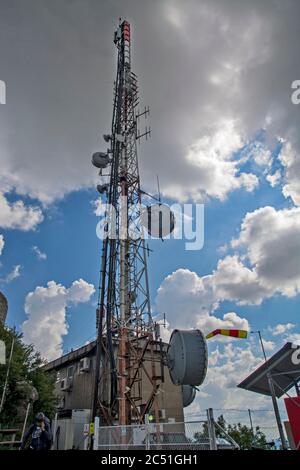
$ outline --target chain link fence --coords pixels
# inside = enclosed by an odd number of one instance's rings
[[[223,417],[227,425],[231,425],[233,426],[239,424],[244,425],[253,430],[254,434],[258,429],[265,435],[267,442],[274,442],[275,446],[280,445],[279,440],[279,433],[273,409],[261,409],[263,410],[255,409],[221,409],[214,408],[214,418],[217,422],[220,416]],[[202,418],[203,415],[191,414],[187,414],[185,419],[193,419]],[[285,414],[283,409],[282,414],[283,421],[285,418]]]
[[[253,443],[254,448],[259,442],[261,432],[265,436],[264,441],[270,449],[280,449],[280,442],[278,429],[273,410],[235,409],[214,409],[212,417],[206,412],[188,415],[185,422],[152,423],[140,425],[120,426],[99,426],[99,422],[95,422],[94,449],[123,450],[137,449],[146,450],[200,450],[223,449],[235,449],[240,448],[233,438],[234,434],[231,427],[238,430],[240,426],[247,426],[248,430],[245,434],[252,429],[254,434]]]
[[[180,450],[184,451],[195,450],[208,450],[213,449],[213,444],[212,439],[209,435],[207,420],[201,421],[193,421],[168,423],[135,425],[125,426],[100,426],[95,421],[94,450]],[[233,449],[237,446],[224,438],[218,438],[216,444],[218,449]]]

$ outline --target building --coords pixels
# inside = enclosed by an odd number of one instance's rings
[[[95,366],[96,362],[96,342],[94,341],[78,349],[72,351],[57,359],[50,362],[44,366],[44,370],[48,372],[55,372],[57,375],[56,388],[58,420],[57,424],[60,434],[55,447],[59,449],[80,448],[83,441],[82,436],[83,425],[89,423],[90,419],[93,400]],[[160,418],[160,422],[165,423],[182,423],[184,420],[182,387],[174,385],[171,381],[167,366],[161,365],[158,347],[155,353],[157,357],[157,367],[163,368],[160,372],[163,376],[163,380],[158,397],[158,402]],[[151,384],[146,378],[145,375],[150,373],[151,366],[150,355],[145,354],[144,370],[141,382],[143,384],[140,403],[139,406],[143,406],[146,399],[149,395]]]
[[[8,309],[8,303],[6,298],[0,291],[0,323],[4,324],[6,320]]]

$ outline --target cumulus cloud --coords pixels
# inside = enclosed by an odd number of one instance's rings
[[[300,157],[299,150],[297,151],[289,141],[284,141],[282,148],[279,158],[285,170],[284,180],[284,184],[282,190],[285,197],[290,197],[293,201],[295,205],[300,206]]]
[[[166,277],[160,286],[157,292],[156,304],[158,311],[166,313],[169,321],[174,317],[178,320],[178,326],[183,325],[189,328],[195,326],[195,322],[194,318],[202,311],[206,313],[210,311],[214,302],[214,294],[206,280],[206,277],[202,278],[190,270],[181,268]]]
[[[166,191],[166,195],[180,199],[192,198],[193,200],[197,200],[208,197],[224,200],[228,194],[232,191],[243,188],[247,191],[253,191],[258,184],[258,178],[254,174],[239,172],[240,166],[243,160],[236,157],[235,153],[243,147],[243,141],[237,130],[234,121],[228,121],[220,122],[215,129],[208,129],[205,135],[194,142],[189,148],[186,155],[186,162],[194,171],[197,176],[197,180],[192,185],[190,179],[188,185],[183,186],[174,184],[169,187]]]
[[[78,279],[69,288],[50,280],[45,287],[38,286],[34,291],[29,293],[26,297],[25,304],[25,311],[28,317],[22,325],[22,329],[25,343],[32,343],[45,359],[52,360],[61,355],[63,351],[62,346],[63,336],[67,334],[68,330],[68,326],[66,318],[66,313],[67,307],[84,302],[88,302],[95,291],[95,287],[82,279]]]
[[[292,333],[294,334],[289,334],[286,336],[286,340],[295,344],[300,345],[300,333]]]
[[[271,166],[273,158],[272,157],[272,153],[262,142],[258,141],[254,141],[245,149],[245,153],[246,153],[248,159],[252,158],[253,160],[258,166],[263,167],[267,167]]]
[[[4,248],[5,242],[4,237],[1,233],[0,236],[0,257],[2,253]]]
[[[267,174],[266,179],[270,184],[272,188],[278,185],[280,181],[282,176],[280,170],[276,170],[273,174]]]
[[[262,339],[262,342],[265,350],[268,351],[273,351],[275,349],[276,345],[274,341]]]
[[[296,325],[292,323],[288,323],[284,324],[278,324],[272,327],[268,327],[271,332],[273,336],[276,336],[284,334],[289,331],[293,329]]]
[[[215,269],[210,277],[210,281],[213,287],[216,302],[227,300],[234,301],[241,305],[248,304],[260,304],[264,298],[273,294],[269,289],[262,285],[256,273],[252,268],[245,265],[238,255],[229,255],[218,261],[217,268]]]
[[[221,388],[231,389],[237,386],[242,379],[241,376],[241,371],[244,376],[247,376],[247,373],[251,372],[261,363],[262,359],[256,356],[249,346],[244,348],[233,343],[228,343],[221,352],[217,348],[218,357],[215,366],[209,369],[205,389],[211,383],[217,385]]]
[[[217,317],[210,312],[216,307],[216,298],[211,284],[208,278],[201,278],[197,274],[186,269],[179,269],[167,277],[160,286],[157,293],[156,304],[158,310],[166,314],[168,320],[167,331],[163,330],[164,337],[167,337],[167,332],[173,328],[199,328],[206,334],[218,328],[227,328],[244,329],[249,330],[249,324],[247,319],[241,317],[234,312],[225,313],[221,319]]]
[[[267,206],[246,214],[243,220],[239,237],[232,243],[235,248],[240,247],[244,247],[248,258],[251,264],[251,273],[255,276],[261,287],[272,294],[278,292],[288,297],[296,296],[300,289],[300,209],[296,208],[277,210],[271,206]]]
[[[30,205],[26,206],[23,201],[19,200],[12,203],[8,201],[4,195],[0,191],[0,227],[7,229],[19,229],[23,231],[27,231],[35,229],[43,220],[43,215],[41,210],[38,206],[34,206]]]

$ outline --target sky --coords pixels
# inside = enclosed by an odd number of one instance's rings
[[[153,313],[158,320],[166,315],[167,327],[163,332],[166,338],[174,327],[200,328],[206,333],[217,327],[230,327],[262,331],[267,356],[271,355],[287,341],[299,341],[300,241],[300,140],[299,136],[300,106],[291,101],[293,81],[300,79],[299,47],[300,33],[298,1],[176,0],[131,1],[61,0],[0,0],[0,79],[6,83],[6,104],[0,104],[0,288],[9,300],[8,324],[23,332],[25,341],[33,344],[49,360],[92,339],[95,334],[95,314],[99,276],[101,243],[96,235],[97,175],[91,164],[92,153],[103,148],[102,134],[110,130],[112,110],[112,92],[117,54],[112,41],[119,16],[131,21],[133,42],[133,70],[138,74],[141,106],[150,106],[151,113],[146,122],[152,129],[152,138],[138,147],[142,189],[156,194],[156,175],[159,174],[161,193],[165,203],[204,203],[204,245],[201,250],[187,251],[184,240],[150,241],[149,275]],[[268,399],[236,389],[236,385],[263,360],[257,335],[251,333],[248,340],[209,340],[209,374],[188,413],[192,416],[213,405],[218,408],[270,408]]]

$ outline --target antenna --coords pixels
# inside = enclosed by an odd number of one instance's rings
[[[157,183],[158,193],[158,197],[159,203],[161,203],[161,199],[160,188],[159,176],[157,173],[156,177],[157,175]]]
[[[141,113],[137,112],[139,97],[137,76],[131,71],[131,28],[127,20],[121,21],[114,35],[114,41],[117,51],[117,71],[114,83],[111,132],[104,135],[104,141],[111,147],[104,152],[95,152],[92,157],[92,163],[100,171],[107,169],[109,181],[98,185],[98,191],[106,202],[106,221],[104,229],[106,233],[102,243],[98,304],[96,309],[97,330],[92,421],[99,415],[101,425],[121,425],[121,444],[129,445],[133,433],[126,427],[132,423],[143,424],[150,413],[155,415],[156,433],[160,433],[160,420],[158,400],[161,385],[164,381],[164,371],[163,367],[166,354],[156,337],[155,325],[151,313],[147,259],[150,250],[145,243],[144,227],[140,222],[142,210],[122,210],[131,206],[140,208],[141,196],[148,193],[141,190],[137,150],[137,143],[143,137],[149,138],[152,132],[148,126],[142,134],[137,129],[138,118],[149,116],[149,107]],[[204,379],[207,365],[207,351],[204,335],[198,330],[182,331],[174,330],[171,337],[167,363],[172,382],[177,385],[200,385]],[[146,208],[144,215],[148,222],[149,213],[158,215],[156,222],[151,225],[151,232],[158,230],[160,239],[173,231],[175,223],[174,215],[169,207],[161,203],[159,178],[157,174],[158,204]],[[170,222],[165,230],[162,223],[162,211]],[[111,222],[108,216],[113,213],[114,236],[111,236]],[[130,228],[134,226],[139,232],[131,236]],[[146,370],[144,362],[146,355],[150,363]],[[164,313],[164,325],[166,320]]]
[[[140,181],[136,143],[144,137],[148,139],[152,133],[150,127],[146,127],[144,132],[140,133],[137,128],[138,119],[149,116],[149,107],[138,113],[139,95],[137,76],[131,70],[131,26],[125,19],[119,25],[114,35],[114,43],[117,49],[117,72],[114,84],[112,120],[111,132],[104,135],[104,141],[111,146],[106,152],[96,152],[93,156],[93,165],[101,169],[107,168],[110,174],[108,185],[100,184],[98,190],[102,197],[106,198],[107,207],[113,207],[115,211],[117,237],[105,237],[102,243],[99,296],[97,311],[97,344],[93,410],[93,418],[99,415],[103,424],[129,425],[133,422],[144,423],[146,415],[150,412],[155,414],[156,423],[160,423],[157,394],[164,377],[156,371],[157,364],[155,336],[155,326],[151,314],[147,261],[150,249],[145,244],[142,226],[138,237],[131,238],[129,228],[135,225],[139,219],[138,210],[124,214],[122,203],[139,207],[141,196]],[[151,364],[151,374],[144,374],[144,356],[147,351]],[[108,223],[106,228],[109,235]]]

